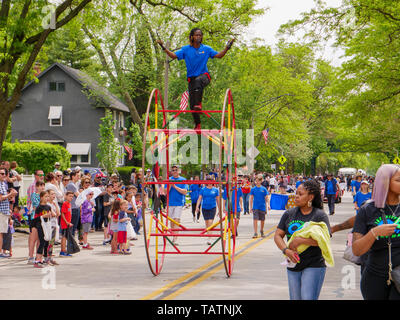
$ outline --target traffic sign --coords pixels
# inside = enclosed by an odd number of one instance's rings
[[[278,159],[278,161],[282,164],[284,164],[287,160],[282,154]]]
[[[280,166],[279,168],[282,172],[283,171],[286,169],[284,166]]]
[[[396,164],[400,164],[400,159],[397,155],[393,160],[393,163]]]

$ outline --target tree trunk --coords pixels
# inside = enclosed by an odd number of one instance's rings
[[[138,124],[140,128],[140,132],[143,137],[144,131],[144,126],[141,119],[139,114],[133,101],[130,96],[130,94],[126,91],[124,91],[123,94],[124,99],[127,104],[131,114],[133,121]]]
[[[11,115],[11,112],[7,110],[11,109],[10,108],[10,105],[6,103],[0,103],[0,150],[0,158],[1,160],[3,143],[4,142],[8,125],[8,121]]]

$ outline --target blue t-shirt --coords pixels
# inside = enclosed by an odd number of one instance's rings
[[[120,221],[120,220],[128,217],[127,213],[124,211],[120,211],[119,213],[118,230],[119,231],[127,231],[127,225],[129,221],[121,222]]]
[[[175,52],[176,55],[179,61],[180,60],[184,59],[186,64],[187,72],[187,77],[196,77],[200,75],[208,72],[207,63],[209,58],[213,58],[218,52],[208,46],[201,44],[199,48],[197,49],[190,45],[184,46],[179,50]]]
[[[174,188],[170,184],[169,197],[169,206],[184,206],[185,202],[185,195],[180,193]],[[182,181],[187,180],[183,177],[181,177],[175,178],[171,176],[169,179],[171,181]],[[175,185],[179,188],[188,190],[188,185],[186,184],[177,184]],[[167,185],[165,185],[165,188],[167,188]]]
[[[333,195],[331,194],[336,194],[335,190],[334,189],[334,185],[335,181],[333,180],[328,180],[326,183],[327,187],[326,194]]]
[[[269,194],[266,188],[262,186],[260,187],[259,187],[256,186],[251,189],[250,195],[253,195],[253,209],[256,210],[266,211],[265,197]]]
[[[241,189],[240,187],[237,192],[236,189],[232,190],[231,193],[232,208],[234,211],[234,207],[235,195],[236,197],[236,206],[237,212],[241,212],[242,211],[240,205],[240,198],[243,197],[243,193]],[[227,199],[226,189],[224,189],[223,194],[222,196],[224,200],[228,200]],[[228,202],[226,202],[225,209],[228,210]]]
[[[215,208],[217,205],[216,201],[216,197],[219,196],[219,189],[215,187],[210,188],[204,187],[200,190],[200,194],[202,197],[202,208],[208,210]]]
[[[359,192],[357,192],[354,198],[354,199],[353,203],[357,202],[357,206],[360,207],[361,207],[364,202],[370,199],[371,199],[372,195],[371,192],[366,193],[368,194],[363,194],[360,190]],[[358,214],[358,209],[357,212]]]
[[[355,187],[355,192],[357,193],[360,189],[361,185],[361,181],[353,180],[351,183],[351,188],[352,192]]]
[[[189,189],[190,192],[190,196],[192,203],[196,203],[199,197],[200,192],[201,188],[199,184],[192,184]]]

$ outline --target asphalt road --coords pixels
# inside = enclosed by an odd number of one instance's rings
[[[289,300],[286,269],[281,263],[284,258],[273,242],[273,233],[283,212],[272,210],[267,217],[265,227],[266,238],[252,239],[253,232],[251,215],[242,216],[240,221],[235,264],[232,276],[228,279],[220,256],[212,255],[167,255],[162,272],[159,276],[153,276],[148,267],[142,235],[133,244],[131,256],[110,255],[110,245],[102,246],[103,234],[99,232],[89,234],[89,241],[95,250],[90,251],[82,251],[71,258],[58,258],[59,246],[55,250],[60,266],[37,269],[27,263],[27,235],[15,233],[12,258],[0,260],[0,299],[78,299],[111,300],[115,299],[152,300]],[[345,261],[342,257],[345,246],[347,231],[335,233],[331,241],[336,266],[328,268],[319,300],[362,300],[359,288],[360,276],[359,267]],[[344,221],[354,214],[351,195],[346,193],[341,204],[337,204],[335,215],[329,217],[331,225]],[[206,248],[205,238],[183,238],[179,240],[180,248],[189,250]],[[189,226],[204,226],[203,220],[198,225],[192,221],[191,212],[187,208],[183,214],[183,224]]]

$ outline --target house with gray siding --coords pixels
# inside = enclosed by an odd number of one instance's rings
[[[36,76],[39,82],[31,81],[23,88],[21,98],[16,108],[12,114],[12,142],[43,142],[62,145],[71,153],[71,166],[78,165],[82,167],[98,167],[99,163],[96,157],[98,150],[97,146],[100,141],[99,126],[107,108],[111,110],[116,123],[114,134],[120,145],[120,153],[124,155],[124,138],[125,120],[129,113],[128,107],[106,89],[100,86],[86,74],[79,70],[71,68],[57,62]],[[119,166],[124,165],[124,158],[120,161]]]

